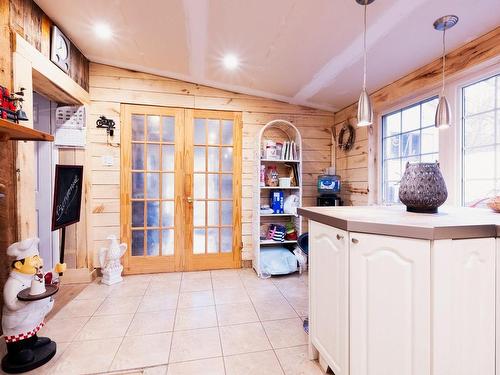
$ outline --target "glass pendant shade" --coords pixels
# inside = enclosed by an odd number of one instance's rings
[[[435,120],[435,126],[442,129],[447,128],[451,126],[451,113],[450,106],[445,96],[441,95],[439,99],[438,105],[436,109]]]
[[[358,127],[369,126],[373,124],[373,112],[371,100],[365,89],[361,92],[358,103],[357,121],[358,119],[357,125]]]

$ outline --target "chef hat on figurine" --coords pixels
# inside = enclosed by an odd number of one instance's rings
[[[38,246],[37,246],[39,242],[39,238],[31,238],[18,242],[14,243],[7,248],[7,255],[16,257],[16,260],[21,260],[31,256],[39,255]]]

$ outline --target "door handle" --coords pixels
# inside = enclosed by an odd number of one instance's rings
[[[191,204],[193,203],[193,198],[189,196],[188,198],[187,196],[187,202]]]
[[[344,236],[342,235],[337,234],[336,236],[337,240],[340,240],[344,238]]]

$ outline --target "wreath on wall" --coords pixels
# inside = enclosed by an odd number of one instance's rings
[[[355,129],[353,126],[346,122],[339,132],[338,136],[337,141],[338,148],[344,151],[348,151],[352,149],[353,146],[355,141]]]

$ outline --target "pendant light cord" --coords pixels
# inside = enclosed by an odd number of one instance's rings
[[[445,40],[446,28],[444,28],[443,31],[442,46],[443,44],[442,57],[442,86],[441,95],[444,95],[445,85],[445,63],[446,57]]]
[[[364,11],[364,28],[363,41],[364,61],[363,82],[363,90],[366,91],[366,86],[367,66],[367,62],[366,41],[366,35],[367,15],[367,6],[368,0],[365,0]]]

